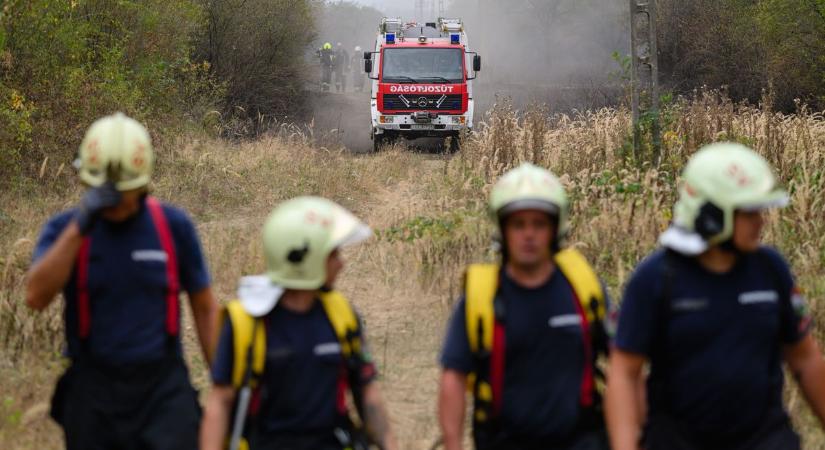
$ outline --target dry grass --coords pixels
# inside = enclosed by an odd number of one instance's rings
[[[377,205],[374,196],[401,179],[409,178],[420,165],[421,157],[397,150],[372,157],[354,157],[343,151],[313,148],[308,137],[296,130],[247,143],[231,145],[219,141],[184,138],[178,144],[159,149],[159,160],[154,186],[154,195],[186,209],[196,222],[210,267],[216,293],[222,301],[233,297],[238,279],[242,274],[260,273],[263,268],[259,235],[265,217],[278,202],[294,196],[310,194],[328,196],[366,216]],[[0,442],[15,442],[14,448],[58,448],[60,434],[46,418],[44,408],[61,368],[62,326],[62,302],[58,301],[41,314],[30,312],[23,303],[22,285],[39,229],[49,216],[74,204],[81,193],[76,185],[62,191],[51,184],[70,185],[64,179],[51,179],[47,172],[41,182],[15,192],[0,193],[2,199],[0,246],[3,250],[0,260],[0,380]],[[204,364],[199,357],[191,321],[187,319],[185,325],[187,355],[196,384],[205,388],[207,378]]]
[[[496,105],[476,134],[466,142],[460,154],[444,166],[442,180],[433,199],[447,207],[431,210],[430,223],[445,221],[460,224],[447,234],[439,233],[437,225],[410,243],[403,254],[409,263],[435,261],[434,265],[424,264],[419,267],[424,282],[431,273],[440,274],[440,280],[458,280],[466,258],[489,258],[489,236],[493,230],[482,223],[486,196],[499,175],[526,160],[549,168],[561,177],[571,198],[573,230],[568,242],[584,251],[595,264],[612,291],[613,298],[620,298],[621,289],[636,263],[656,246],[657,237],[670,221],[679,172],[688,158],[702,145],[719,140],[735,140],[751,146],[770,160],[793,197],[790,208],[770,214],[765,235],[766,241],[778,247],[788,257],[819,324],[825,321],[825,280],[821,279],[825,269],[825,122],[821,113],[813,113],[800,106],[798,114],[784,115],[771,112],[769,98],[759,107],[736,105],[715,92],[700,92],[692,99],[680,99],[669,106],[664,115],[662,162],[658,167],[634,161],[628,148],[629,111],[608,109],[577,114],[548,116],[535,108],[525,113],[517,112],[505,101]],[[825,448],[825,438],[796,389],[788,389],[789,409],[804,438],[806,449]],[[441,289],[454,294],[457,286],[451,282]],[[822,343],[825,328],[819,327],[814,331]]]
[[[663,163],[657,168],[634,162],[627,148],[629,113],[620,109],[550,116],[539,107],[522,114],[503,101],[488,116],[476,135],[466,138],[463,150],[449,160],[396,150],[374,156],[361,157],[313,147],[304,133],[287,127],[257,142],[233,145],[189,138],[162,150],[155,194],[187,209],[197,222],[220,298],[232,297],[238,276],[263,270],[257,234],[267,212],[281,199],[306,192],[329,196],[350,207],[373,225],[379,238],[348,252],[349,266],[340,286],[363,313],[374,353],[383,374],[386,394],[405,448],[425,448],[436,438],[435,405],[438,348],[452,301],[458,293],[461,270],[470,261],[494,258],[490,245],[494,230],[484,209],[491,184],[500,174],[524,160],[551,167],[564,181],[572,200],[573,228],[570,243],[581,248],[594,261],[617,299],[635,263],[655,246],[656,237],[669,221],[677,174],[686,159],[702,144],[723,138],[749,143],[775,163],[794,200],[791,207],[771,217],[766,237],[788,256],[820,322],[825,319],[823,270],[825,266],[825,151],[825,121],[800,107],[799,114],[785,116],[769,113],[769,107],[737,106],[712,93],[698,93],[695,99],[675,101],[666,112]],[[19,436],[17,448],[55,447],[59,439],[53,426],[36,410],[48,396],[59,369],[56,354],[61,342],[59,308],[53,305],[45,315],[35,316],[21,307],[21,282],[38,228],[48,215],[74,202],[80,192],[75,188],[60,191],[47,185],[53,170],[47,167],[41,183],[1,195],[4,207],[0,215],[0,255],[0,380],[0,441]],[[825,448],[825,439],[817,429],[797,391],[788,390],[789,405],[809,449]],[[205,370],[197,357],[189,357],[197,384],[205,385]],[[186,347],[195,354],[190,326]],[[29,417],[28,428],[21,425],[23,416]]]

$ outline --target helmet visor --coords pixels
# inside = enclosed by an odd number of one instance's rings
[[[331,248],[338,248],[352,246],[360,243],[370,238],[373,234],[371,228],[348,211],[342,207],[336,204],[333,211],[333,218],[334,226],[332,231],[331,242]]]
[[[518,211],[531,210],[536,210],[545,212],[556,217],[560,215],[560,210],[559,206],[546,200],[540,199],[524,199],[508,203],[498,210],[498,217],[503,217]]]
[[[737,207],[736,210],[747,212],[753,212],[776,208],[785,208],[790,202],[788,193],[783,190],[776,190],[759,201],[751,202],[747,202]]]

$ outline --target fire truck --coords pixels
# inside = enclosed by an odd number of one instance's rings
[[[371,98],[371,113],[373,150],[377,151],[386,143],[391,143],[398,138],[413,139],[425,137],[451,138],[451,150],[458,149],[458,140],[462,130],[472,130],[474,105],[472,81],[481,69],[481,57],[470,50],[462,19],[439,18],[435,23],[405,23],[399,18],[384,18],[380,25],[374,50],[364,54],[365,70],[372,81]]]

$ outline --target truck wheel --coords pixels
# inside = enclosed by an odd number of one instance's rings
[[[457,134],[446,139],[450,142],[448,148],[445,144],[445,150],[450,153],[455,153],[460,150],[461,144],[460,138]]]
[[[372,137],[373,147],[373,153],[378,153],[384,145],[385,141],[384,136],[383,134],[377,134],[373,131]]]

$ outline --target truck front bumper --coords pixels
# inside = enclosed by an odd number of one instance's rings
[[[458,132],[464,129],[471,128],[471,124],[468,118],[464,115],[438,115],[432,114],[424,121],[421,117],[417,118],[412,114],[379,114],[373,117],[372,125],[378,135],[385,131],[407,132],[408,131],[429,133],[428,132],[438,133],[441,132]]]

